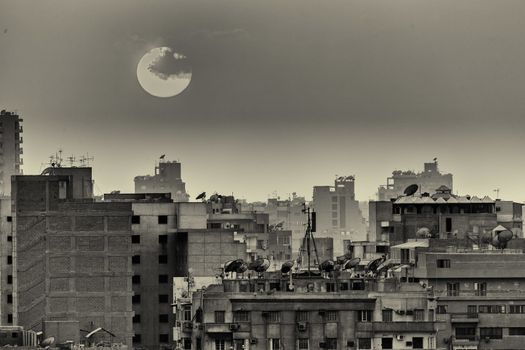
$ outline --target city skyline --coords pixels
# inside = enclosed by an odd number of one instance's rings
[[[525,192],[519,184],[525,167],[521,159],[524,139],[523,70],[525,51],[519,42],[525,33],[520,16],[525,7],[522,2],[464,2],[421,3],[417,1],[375,2],[336,1],[319,7],[313,2],[263,3],[228,1],[225,7],[213,2],[161,1],[145,9],[140,2],[68,2],[36,3],[3,0],[0,4],[0,44],[4,48],[0,60],[0,87],[0,107],[18,111],[24,120],[24,173],[39,174],[50,155],[62,147],[66,155],[93,154],[95,192],[133,191],[133,176],[152,174],[155,160],[163,153],[183,163],[182,175],[192,199],[202,191],[234,194],[251,201],[264,200],[275,191],[283,198],[293,191],[310,198],[314,185],[331,185],[335,175],[356,175],[356,197],[361,200],[373,199],[378,188],[395,169],[419,171],[423,163],[437,156],[443,171],[454,173],[455,193],[495,196],[494,189],[501,188],[500,197],[523,202]],[[149,49],[165,45],[172,47],[190,59],[194,76],[188,88],[175,98],[156,99],[141,89],[136,76],[137,63]],[[59,8],[62,21],[54,20]]]

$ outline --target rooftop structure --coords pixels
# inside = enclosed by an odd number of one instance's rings
[[[181,163],[176,161],[166,161],[163,156],[155,168],[155,175],[136,176],[134,179],[135,185],[135,193],[171,193],[171,198],[176,202],[186,202],[189,200],[189,196],[186,192],[185,184],[181,178]]]

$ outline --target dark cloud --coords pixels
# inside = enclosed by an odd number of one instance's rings
[[[152,73],[165,80],[172,76],[181,76],[191,74],[191,65],[189,60],[186,56],[174,52],[170,49],[164,49],[161,54],[148,68]]]

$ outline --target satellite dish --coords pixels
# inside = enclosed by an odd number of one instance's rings
[[[43,340],[40,344],[41,347],[48,347],[52,345],[55,341],[55,338],[52,336]]]
[[[507,230],[505,231],[503,231],[498,234],[498,240],[503,243],[507,243],[508,241],[512,240],[513,237],[513,233],[511,231]]]
[[[420,187],[416,184],[413,184],[405,188],[404,193],[406,196],[410,196],[416,193],[419,188]]]
[[[319,265],[319,267],[320,271],[329,272],[333,271],[335,268],[335,263],[334,261],[329,259],[330,260],[326,260]]]
[[[270,265],[270,261],[268,259],[264,258],[258,258],[253,262],[248,265],[248,269],[259,273],[264,272],[268,269]]]
[[[357,258],[353,258],[345,262],[346,263],[342,265],[342,270],[345,270],[353,268],[359,265],[359,264],[361,260],[360,258],[356,257]]]
[[[281,267],[281,271],[284,275],[285,274],[291,271],[292,267],[293,267],[294,263],[293,261],[288,261],[284,263],[283,263]]]
[[[431,230],[425,227],[421,227],[423,228],[419,228],[416,233],[416,236],[420,238],[430,238],[432,235],[430,231]]]
[[[242,270],[242,266],[245,265],[244,260],[242,259],[237,259],[225,264],[225,272],[236,272]]]
[[[352,255],[349,253],[347,253],[344,255],[336,257],[336,263],[340,265],[344,265],[348,260],[352,259]]]
[[[197,196],[196,199],[196,200],[203,199],[206,197],[206,192],[203,192]]]
[[[370,261],[366,267],[365,270],[375,272],[380,265],[386,260],[384,256],[383,257]]]
[[[487,232],[485,232],[481,237],[481,242],[485,244],[491,244],[493,238],[491,233]]]

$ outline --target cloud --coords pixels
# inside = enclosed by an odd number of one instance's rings
[[[148,70],[162,79],[166,80],[171,77],[175,76],[179,77],[184,76],[191,74],[191,65],[189,59],[185,56],[174,52],[169,48],[163,48],[159,57],[152,62],[148,67]]]

